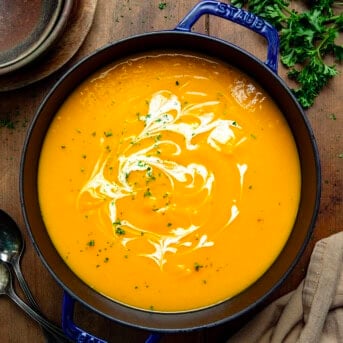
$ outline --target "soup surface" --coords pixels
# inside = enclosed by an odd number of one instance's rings
[[[252,284],[269,268],[284,246],[294,223],[300,196],[300,169],[296,147],[288,126],[279,110],[268,94],[251,79],[237,70],[216,60],[186,53],[157,52],[116,63],[94,74],[72,93],[57,113],[48,131],[41,153],[38,180],[40,204],[47,230],[56,248],[68,266],[88,285],[109,298],[130,306],[147,310],[167,312],[193,310],[213,305],[234,296]]]

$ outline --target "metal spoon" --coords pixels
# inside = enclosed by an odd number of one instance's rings
[[[0,209],[0,261],[8,263],[12,266],[20,285],[29,301],[30,305],[34,308],[36,312],[40,313],[39,307],[32,294],[25,280],[21,271],[20,264],[20,260],[22,253],[24,249],[24,240],[22,236],[19,228],[15,222],[7,213]],[[66,342],[67,338],[66,337],[61,329],[59,329],[59,334],[61,337],[52,337],[48,332],[44,332],[48,342]],[[63,336],[64,340],[60,340]]]
[[[56,336],[64,339],[65,336],[62,330],[47,320],[41,315],[35,311],[24,302],[19,297],[15,292],[13,288],[11,272],[9,268],[6,263],[0,261],[0,295],[7,295],[20,307],[30,316],[35,320],[48,332]]]
[[[13,268],[18,279],[19,283],[23,290],[31,305],[37,309],[39,308],[25,280],[21,271],[20,264],[20,260],[22,253],[24,249],[24,241],[20,231],[16,223],[7,213],[0,209],[0,260],[7,263],[11,264]]]

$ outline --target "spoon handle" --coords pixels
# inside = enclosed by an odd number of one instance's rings
[[[29,302],[34,311],[37,315],[41,315],[41,312],[39,306],[33,296],[26,281],[25,280],[20,267],[19,261],[17,258],[12,265],[17,278],[18,282]],[[68,342],[65,334],[60,328],[56,327],[58,333],[52,332],[43,325],[42,324],[43,331],[48,343],[61,342],[61,343]],[[24,302],[18,297],[16,293],[12,292],[12,297],[14,293],[14,297],[16,300],[13,299],[20,307],[23,303],[25,307],[27,306],[31,311],[31,308]],[[49,326],[54,324],[48,322]],[[20,305],[18,304],[18,300],[22,304]]]
[[[39,323],[45,330],[57,336],[62,340],[62,338],[65,342],[65,335],[63,331],[52,323],[50,322],[41,315],[34,310],[29,306],[22,300],[19,297],[14,291],[12,287],[8,287],[8,296],[23,310],[33,319]]]
[[[39,307],[32,294],[27,283],[26,282],[21,271],[20,264],[19,266],[19,261],[17,258],[12,265],[18,281],[20,286],[21,287],[31,306],[35,308],[35,310],[39,311],[40,313]]]

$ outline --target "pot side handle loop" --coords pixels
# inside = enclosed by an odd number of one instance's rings
[[[66,335],[70,338],[72,342],[83,343],[108,343],[107,341],[103,340],[92,335],[83,330],[75,325],[73,320],[74,314],[74,309],[75,301],[65,290],[63,293],[62,316],[62,328]],[[161,337],[161,335],[157,333],[154,333],[149,335],[145,343],[158,343]]]
[[[277,30],[269,23],[260,17],[243,9],[232,6],[218,1],[206,0],[204,1],[200,1],[179,23],[174,29],[178,31],[185,31],[190,32],[192,27],[201,16],[207,14],[211,14],[226,19],[250,29],[264,37],[268,41],[267,59],[265,63],[271,70],[277,74],[279,41]]]
[[[75,301],[65,290],[63,294],[62,315],[62,327],[65,334],[74,342],[81,343],[107,343],[107,342],[96,337],[84,331],[75,325],[73,321],[74,309]]]

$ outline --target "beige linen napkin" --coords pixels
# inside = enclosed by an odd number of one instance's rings
[[[229,339],[227,343],[318,343],[343,343],[343,231],[323,239],[316,243],[305,278],[295,291],[285,295],[268,306],[237,333]]]

